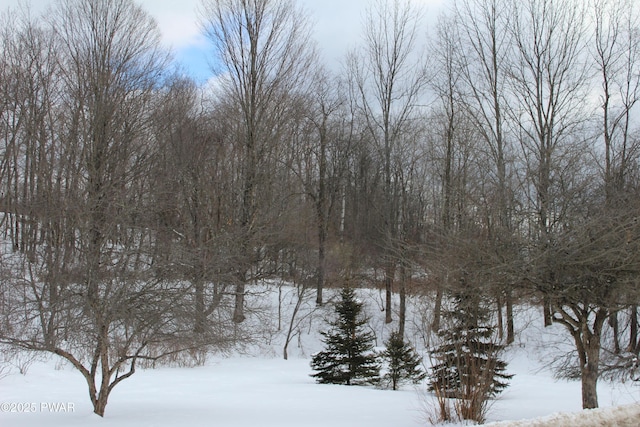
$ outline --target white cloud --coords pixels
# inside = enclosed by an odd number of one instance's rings
[[[341,61],[346,53],[362,42],[362,35],[363,23],[367,9],[374,6],[376,2],[371,0],[313,0],[299,0],[298,2],[310,15],[311,20],[314,25],[314,35],[321,50],[326,59],[332,63]],[[445,0],[410,0],[413,4],[417,6],[424,12],[423,21],[425,36],[427,28],[434,24]]]
[[[314,30],[313,35],[325,59],[333,66],[341,62],[348,50],[360,43],[363,18],[366,8],[375,4],[373,0],[297,0],[297,4],[308,13]],[[201,34],[198,22],[198,11],[202,0],[134,0],[155,18],[161,31],[164,45],[174,51],[187,68],[194,68],[200,77],[206,76],[203,57],[210,53],[207,39]],[[414,4],[424,7],[426,24],[431,25],[434,21],[445,0],[411,0]],[[31,0],[32,10],[36,13],[43,13],[48,6],[54,4],[56,0]],[[0,11],[4,11],[8,6],[16,7],[21,0],[0,0]]]
[[[201,0],[138,0],[138,3],[156,19],[163,36],[163,40],[166,45],[178,49],[195,45],[202,45],[204,41],[201,35],[198,23],[197,10]]]

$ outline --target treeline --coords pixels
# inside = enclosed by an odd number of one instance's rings
[[[247,285],[266,277],[280,277],[316,290],[316,304],[324,303],[323,289],[349,280],[384,286],[386,322],[393,322],[392,292],[399,292],[398,333],[403,336],[407,295],[426,295],[434,300],[433,330],[441,329],[440,313],[448,295],[475,294],[494,309],[506,343],[515,340],[513,305],[518,302],[541,304],[547,324],[562,323],[576,345],[585,408],[597,407],[596,382],[604,370],[628,369],[638,357],[638,274],[640,270],[640,198],[638,100],[640,93],[640,10],[634,0],[462,0],[452,3],[429,36],[421,30],[422,11],[411,1],[378,1],[365,13],[361,44],[346,57],[340,74],[326,69],[311,37],[309,19],[292,0],[205,0],[202,9],[202,28],[215,51],[216,83],[206,91],[171,67],[154,20],[131,0],[59,0],[44,17],[17,10],[3,13],[0,35],[0,205],[5,244],[2,259],[0,339],[5,344],[63,356],[85,376],[96,413],[103,415],[110,390],[134,372],[137,361],[243,340]]]

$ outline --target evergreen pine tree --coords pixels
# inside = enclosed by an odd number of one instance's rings
[[[422,358],[402,337],[398,332],[393,332],[385,344],[386,348],[382,355],[386,361],[388,366],[388,372],[384,375],[383,379],[391,384],[393,390],[397,390],[398,385],[405,381],[410,381],[416,384],[425,378],[426,374],[421,368]]]
[[[361,314],[363,305],[357,301],[353,289],[347,287],[341,291],[341,299],[336,305],[335,310],[338,316],[336,320],[330,323],[330,331],[320,333],[324,336],[325,350],[315,354],[312,358],[311,367],[317,372],[311,375],[320,383],[343,384],[349,385],[363,383],[374,383],[378,381],[380,368],[373,347],[374,335],[370,332],[364,330],[367,321]]]
[[[454,309],[442,314],[451,321],[451,327],[438,331],[442,344],[430,353],[436,362],[431,368],[429,389],[445,397],[465,399],[487,399],[500,393],[508,386],[508,380],[513,376],[505,373],[506,365],[497,355],[505,347],[494,341],[494,327],[488,325],[489,312],[483,305],[479,294],[464,290],[453,295]]]

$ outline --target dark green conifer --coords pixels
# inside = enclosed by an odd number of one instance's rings
[[[502,392],[508,385],[508,380],[513,376],[505,373],[506,365],[498,356],[503,347],[494,340],[494,327],[488,324],[489,312],[483,304],[479,294],[464,290],[453,295],[454,309],[444,314],[451,326],[438,332],[442,344],[430,353],[436,362],[431,368],[429,389],[445,397],[468,399],[472,396],[492,397]]]
[[[312,358],[311,367],[317,372],[311,375],[320,383],[343,384],[349,385],[378,382],[380,369],[374,349],[374,334],[365,330],[367,319],[362,316],[362,304],[356,300],[355,292],[350,288],[346,288],[341,291],[341,299],[336,305],[335,310],[338,316],[336,320],[330,323],[330,330],[321,334],[324,336],[325,350],[315,354]]]
[[[426,373],[421,369],[422,358],[402,337],[398,332],[393,332],[385,344],[386,348],[382,355],[387,363],[388,371],[384,376],[383,379],[390,384],[393,390],[397,390],[397,387],[403,382],[411,382],[415,384],[421,381],[426,377]]]

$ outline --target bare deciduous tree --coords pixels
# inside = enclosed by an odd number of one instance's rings
[[[154,134],[156,150],[151,174],[154,178],[153,195],[156,217],[152,226],[158,234],[155,251],[160,274],[167,280],[184,281],[193,288],[193,313],[187,316],[193,318],[193,329],[201,342],[221,344],[225,329],[232,331],[221,324],[219,315],[217,324],[211,321],[211,315],[226,304],[233,276],[229,247],[233,238],[227,227],[235,204],[230,202],[229,194],[234,175],[232,171],[236,164],[233,158],[231,147],[223,141],[224,123],[216,116],[224,114],[221,108],[214,107],[213,111],[205,112],[200,105],[201,96],[194,83],[183,78],[177,78],[170,81],[165,90],[158,93],[154,111]]]
[[[634,198],[635,177],[639,151],[638,141],[633,138],[632,129],[634,124],[633,117],[640,95],[640,36],[637,29],[640,24],[640,11],[635,3],[625,0],[595,0],[591,8],[594,28],[594,39],[592,53],[598,73],[597,78],[601,83],[601,93],[599,98],[601,138],[604,145],[604,161],[602,169],[605,203],[605,208],[615,213],[622,208],[633,209],[633,204],[629,202]],[[630,333],[626,351],[637,354],[637,307],[634,302],[630,308]],[[622,353],[617,307],[613,307],[608,321],[613,329],[614,353],[618,355]]]
[[[624,0],[594,0],[593,13],[595,31],[593,54],[601,84],[600,106],[602,110],[602,135],[605,151],[604,176],[607,200],[610,203],[615,202],[615,192],[623,190],[630,165],[638,149],[630,140],[631,113],[640,97],[640,37],[637,32],[640,21],[640,13],[631,1]]]
[[[550,0],[531,0],[514,6],[511,27],[515,54],[509,69],[510,83],[514,101],[511,112],[513,120],[520,128],[520,141],[527,168],[526,173],[533,187],[533,194],[529,196],[535,215],[537,244],[542,251],[550,247],[554,230],[559,226],[566,211],[562,205],[564,199],[557,196],[563,179],[559,172],[568,168],[561,164],[571,162],[579,148],[575,145],[581,136],[575,136],[579,126],[584,123],[586,117],[583,100],[586,95],[587,84],[590,71],[585,56],[586,43],[585,10],[570,3],[561,3]],[[549,298],[543,288],[546,326],[551,322],[551,307]]]
[[[400,187],[394,178],[402,167],[398,162],[398,157],[402,151],[402,138],[415,127],[419,106],[427,80],[424,60],[418,50],[420,11],[408,2],[397,0],[391,2],[378,1],[367,13],[364,30],[364,43],[361,51],[351,55],[348,64],[351,82],[354,86],[355,100],[366,123],[367,131],[377,153],[382,169],[382,203],[375,208],[381,216],[382,230],[382,240],[379,244],[381,248],[385,275],[385,322],[392,322],[392,287],[397,267],[393,245],[398,236]]]
[[[48,85],[48,101],[38,103],[48,121],[40,134],[44,156],[37,156],[37,174],[43,174],[41,208],[25,214],[43,230],[29,239],[35,251],[14,257],[21,262],[9,264],[11,309],[7,314],[9,328],[3,328],[2,341],[29,350],[51,352],[68,360],[85,378],[95,413],[103,416],[111,392],[119,383],[134,374],[138,360],[158,358],[187,344],[178,341],[186,329],[180,316],[184,302],[184,287],[158,278],[153,260],[154,236],[148,226],[153,207],[149,205],[147,195],[153,182],[149,170],[153,145],[148,139],[150,101],[165,66],[165,56],[160,48],[160,36],[154,21],[130,0],[64,0],[53,11],[44,38],[33,31],[29,39],[40,50],[30,50],[41,57],[56,53],[56,89]],[[34,63],[39,79],[48,74],[46,63]],[[19,185],[29,187],[29,182],[21,173]],[[17,112],[15,119],[27,119],[23,112]],[[46,41],[55,42],[55,49],[48,49]]]
[[[625,274],[637,268],[636,260],[624,245],[622,227],[632,227],[626,213],[618,209],[606,213],[599,205],[604,199],[599,196],[599,187],[606,190],[607,184],[599,186],[589,157],[584,124],[587,117],[585,103],[593,70],[587,52],[586,9],[575,2],[557,2],[550,0],[532,0],[515,8],[512,30],[518,57],[509,70],[514,93],[519,101],[514,119],[520,124],[523,153],[528,156],[527,169],[533,193],[535,227],[530,253],[535,272],[528,274],[545,297],[545,320],[561,323],[573,337],[579,359],[582,384],[582,403],[584,408],[598,407],[596,384],[600,374],[600,362],[603,328],[607,319],[624,302],[622,288],[627,279]],[[596,44],[601,53],[607,49],[601,33]],[[607,106],[608,93],[605,88],[604,103],[605,118],[610,113]],[[605,120],[605,133],[612,131]],[[600,54],[600,64],[608,61]]]
[[[256,256],[254,252],[260,248],[255,235],[262,217],[257,208],[257,193],[260,189],[258,178],[270,147],[278,144],[280,127],[287,104],[287,96],[304,85],[313,55],[309,37],[309,28],[305,17],[290,0],[214,0],[203,3],[203,24],[207,37],[213,42],[220,66],[221,80],[225,96],[237,107],[240,114],[240,133],[243,163],[242,168],[241,209],[239,222],[241,231],[237,273],[236,298],[234,320],[241,323],[244,319],[244,286],[248,279]]]
[[[506,68],[513,45],[508,27],[509,11],[508,3],[501,0],[466,0],[458,3],[455,12],[459,29],[457,61],[461,72],[460,93],[460,101],[464,106],[485,144],[482,151],[486,152],[487,166],[485,194],[487,208],[486,223],[489,235],[496,243],[495,248],[496,258],[503,258],[504,265],[512,261],[507,256],[514,231],[513,206],[513,189],[510,182],[513,168],[513,151],[507,134],[507,81]],[[501,306],[504,298],[507,308],[507,343],[513,342],[514,338],[512,289],[513,283],[506,274],[503,279],[496,278],[496,288],[500,324],[502,320]]]
[[[342,131],[346,128],[334,117],[340,113],[344,115],[344,103],[347,101],[338,94],[340,87],[336,81],[331,81],[326,75],[318,74],[314,99],[316,108],[309,118],[317,133],[317,147],[313,150],[314,156],[311,160],[317,167],[317,185],[312,187],[307,185],[308,191],[314,201],[315,206],[318,236],[318,259],[316,297],[316,305],[323,305],[323,290],[327,274],[327,245],[330,219],[338,200],[338,194],[345,171],[347,159],[345,155],[349,152],[349,138],[345,138]]]

